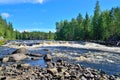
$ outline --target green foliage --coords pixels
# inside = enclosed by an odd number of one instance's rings
[[[3,19],[2,18],[0,15],[0,36],[5,38],[9,40],[15,39],[15,36],[13,28],[12,23],[7,23],[7,21]]]
[[[53,40],[54,38],[54,32],[53,34],[50,30],[49,33],[43,32],[34,31],[32,32],[27,32],[25,31],[21,33],[20,34],[17,30],[16,33],[17,34],[16,39],[29,40]]]
[[[87,12],[84,19],[80,13],[79,13],[76,19],[74,18],[73,17],[71,21],[66,21],[68,20],[61,21],[56,23],[56,37],[54,37],[58,40],[106,40],[110,38],[110,37],[115,35],[120,36],[120,9],[119,7],[113,8],[110,10],[106,10],[101,12],[100,8],[99,1],[97,1],[94,10],[95,8],[94,13],[94,15],[93,16],[89,16]]]

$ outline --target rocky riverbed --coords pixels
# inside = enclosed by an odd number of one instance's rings
[[[52,80],[78,80],[119,80],[120,74],[120,48],[116,47],[108,47],[106,46],[93,43],[83,42],[75,42],[57,41],[11,41],[1,47],[0,50],[0,56],[1,64],[0,71],[1,69],[0,75],[1,77],[0,78],[4,80]],[[50,58],[48,60],[44,57]]]

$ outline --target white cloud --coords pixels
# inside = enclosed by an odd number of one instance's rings
[[[42,4],[45,0],[0,0],[0,4],[11,4],[24,3],[38,3]]]
[[[10,14],[8,13],[1,13],[1,16],[5,18],[11,17],[10,16]]]

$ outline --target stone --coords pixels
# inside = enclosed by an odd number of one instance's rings
[[[25,64],[21,64],[21,67],[29,67],[30,65],[26,63]]]
[[[46,61],[52,61],[52,56],[49,54],[45,54],[44,59]]]
[[[82,71],[83,70],[80,64],[75,65],[78,67],[77,70]]]
[[[63,63],[63,60],[62,59],[58,59],[57,62],[62,63]]]
[[[57,68],[58,72],[64,73],[67,69],[65,67],[61,66],[60,66],[58,67]]]
[[[31,60],[39,60],[41,58],[37,57],[31,57]]]
[[[44,55],[40,54],[36,54],[32,53],[34,54],[30,53],[32,54],[27,54],[27,55],[35,57],[42,57]]]
[[[89,73],[84,73],[83,75],[87,78],[93,78],[95,76],[93,74]]]
[[[26,49],[24,47],[19,49],[18,49],[11,54],[22,53],[26,53],[24,54],[28,53]]]
[[[70,77],[70,74],[68,72],[64,72],[64,76],[66,77]]]
[[[56,75],[58,73],[57,68],[49,68],[48,67],[47,72],[53,75]]]
[[[53,68],[54,66],[52,62],[46,62],[48,68]]]
[[[28,57],[24,54],[16,53],[18,54],[13,54],[9,56],[9,60],[12,61],[18,61],[23,60],[27,58]]]
[[[2,69],[2,67],[0,67],[0,72]]]
[[[9,57],[4,57],[2,60],[3,64],[4,63],[9,61]]]
[[[82,80],[88,80],[83,76],[79,79]]]
[[[6,77],[4,76],[0,76],[0,80],[6,80]]]

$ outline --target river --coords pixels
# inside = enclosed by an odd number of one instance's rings
[[[15,50],[18,48],[25,47],[28,51],[30,53],[46,54],[47,52],[43,50],[46,49],[51,53],[51,55],[55,58],[53,59],[58,58],[60,57],[67,61],[72,63],[79,64],[85,67],[89,67],[104,71],[108,74],[110,75],[117,74],[119,77],[120,75],[120,48],[118,47],[109,47],[102,45],[97,44],[88,42],[69,42],[63,41],[65,42],[59,41],[45,41],[33,40],[29,40],[25,41],[21,40],[19,41],[10,41],[1,47],[0,48],[0,57],[2,57],[6,56],[10,54]],[[41,57],[41,59],[33,61],[25,61],[28,63],[34,66],[40,66],[45,67],[46,65],[43,59]]]

